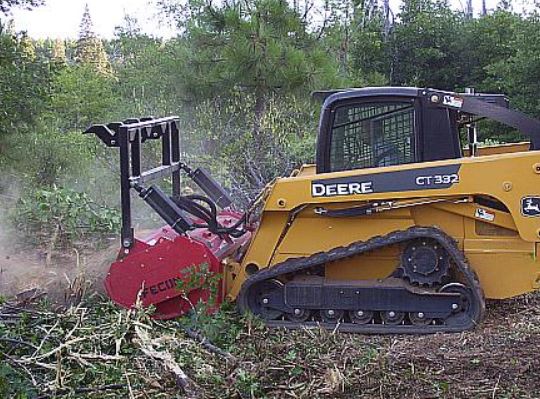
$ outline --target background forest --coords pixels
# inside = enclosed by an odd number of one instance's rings
[[[250,0],[214,2],[199,0],[182,1],[162,0],[156,3],[164,22],[177,25],[177,36],[167,40],[143,34],[137,20],[127,15],[112,40],[102,40],[94,34],[91,16],[87,9],[82,17],[79,40],[34,40],[10,27],[9,11],[12,6],[38,7],[42,0],[0,0],[4,23],[0,27],[0,162],[10,183],[18,181],[17,190],[58,187],[81,191],[91,186],[91,199],[114,206],[116,202],[115,162],[94,139],[80,135],[91,123],[105,123],[130,117],[179,115],[182,119],[184,158],[209,167],[245,202],[270,179],[314,158],[319,103],[309,97],[312,90],[373,85],[424,86],[454,90],[473,87],[480,91],[503,92],[509,96],[514,107],[540,117],[540,102],[537,95],[540,84],[540,17],[536,10],[526,14],[513,13],[511,1],[502,1],[495,10],[477,16],[452,9],[444,0],[404,0],[395,15],[384,5],[373,2],[353,0],[341,1],[327,0],[317,10],[312,1]],[[487,130],[499,142],[515,139],[511,132]],[[4,195],[9,195],[8,186],[3,186]]]

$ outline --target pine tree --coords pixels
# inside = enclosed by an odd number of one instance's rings
[[[67,64],[66,49],[65,43],[64,40],[60,39],[56,39],[53,45],[52,50],[51,58],[54,64],[58,66],[63,66]]]
[[[30,61],[35,61],[36,57],[36,50],[33,42],[31,38],[25,33],[21,37],[20,41],[20,45],[22,52],[23,57],[27,60]]]
[[[245,93],[250,93],[254,98],[252,131],[255,138],[260,134],[262,121],[265,115],[269,98],[274,94],[286,91],[305,90],[319,86],[326,86],[325,82],[333,82],[336,78],[334,64],[307,29],[301,18],[287,2],[280,0],[251,0],[244,2],[224,2],[221,6],[208,5],[195,17],[195,21],[187,26],[187,34],[191,39],[191,50],[187,60],[188,72],[193,74],[187,89],[199,95],[205,91],[212,96],[221,95],[229,90],[240,90]],[[197,11],[199,2],[193,1]]]
[[[110,64],[106,53],[104,49],[102,41],[98,38],[93,29],[93,24],[88,5],[86,3],[80,27],[80,32],[76,50],[76,62],[80,64],[89,65],[93,66],[97,71],[103,74],[111,74]]]

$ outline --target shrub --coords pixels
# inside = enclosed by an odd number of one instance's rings
[[[64,247],[75,245],[83,240],[87,241],[93,239],[99,241],[105,236],[118,230],[121,222],[120,213],[116,210],[98,205],[89,198],[87,194],[74,191],[74,190],[53,186],[49,188],[43,188],[30,191],[20,199],[16,206],[13,217],[17,227],[37,244],[49,243],[53,247],[60,246]]]

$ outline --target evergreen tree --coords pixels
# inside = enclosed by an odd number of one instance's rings
[[[462,34],[463,15],[453,11],[449,6],[447,0],[404,0],[398,18],[399,22],[395,26],[391,41],[392,51],[391,83],[395,85],[409,85],[433,87],[452,90],[460,85],[461,78],[458,73],[461,61],[462,44],[459,40]]]
[[[54,65],[61,66],[67,65],[66,48],[64,40],[60,39],[56,39],[53,44],[52,49],[51,55],[51,59]]]
[[[32,62],[36,60],[36,49],[34,44],[31,38],[25,33],[23,33],[20,40],[20,46],[22,51],[23,57],[25,57],[27,61],[28,61]]]
[[[102,42],[93,31],[93,24],[88,5],[86,3],[80,27],[80,32],[76,50],[76,62],[80,64],[89,65],[93,66],[97,71],[103,74],[109,74],[111,71],[109,61]]]
[[[335,82],[337,69],[334,60],[326,54],[313,35],[309,33],[300,16],[283,0],[251,0],[242,2],[226,2],[220,6],[208,5],[201,10],[199,1],[192,2],[194,16],[186,25],[188,45],[186,71],[192,74],[187,83],[188,90],[199,95],[203,91],[211,96],[222,95],[232,90],[240,90],[254,96],[253,119],[253,132],[256,137],[261,129],[261,122],[265,114],[268,100],[272,94],[285,92],[292,93],[299,89],[308,90],[314,87],[327,87]]]

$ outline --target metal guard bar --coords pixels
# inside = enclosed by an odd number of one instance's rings
[[[151,180],[172,176],[172,196],[180,196],[180,171],[183,165],[180,160],[179,116],[168,117],[156,119],[149,117],[137,119],[129,119],[122,122],[116,122],[105,125],[101,124],[89,127],[84,134],[95,134],[103,143],[109,147],[119,148],[120,166],[122,225],[121,234],[123,248],[127,253],[134,243],[134,232],[132,226],[131,203],[131,189],[141,183]],[[161,140],[162,154],[160,165],[147,171],[142,171],[141,164],[141,144],[147,140]]]
[[[157,139],[161,138],[166,130],[171,124],[175,124],[178,131],[178,125],[179,117],[175,116],[156,119],[150,117],[135,119],[129,119],[123,122],[113,122],[105,125],[101,124],[92,125],[83,134],[94,134],[105,144],[109,147],[119,147],[119,141],[118,137],[121,129],[127,129],[130,135],[131,140],[135,139],[133,133],[139,131],[141,138],[141,142],[151,139]]]

